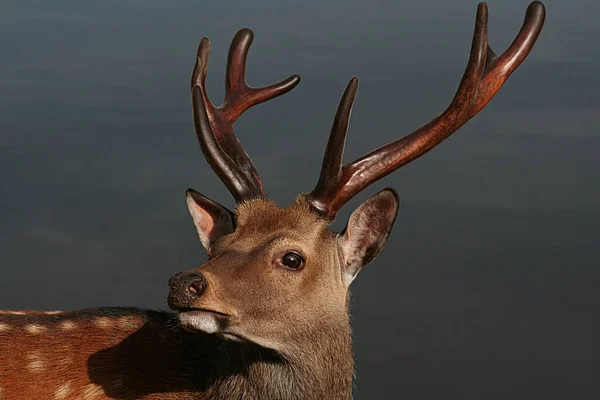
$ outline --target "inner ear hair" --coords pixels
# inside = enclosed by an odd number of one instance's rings
[[[357,274],[359,269],[373,261],[382,249],[388,237],[397,215],[399,200],[397,193],[392,188],[386,188],[370,198],[358,207],[351,215],[345,230],[341,235],[341,243],[344,262],[349,274],[353,277]]]
[[[204,196],[192,189],[186,190],[186,196],[189,210],[192,217],[201,242],[208,254],[212,245],[221,237],[231,233],[235,230],[234,219],[234,214],[225,207],[214,201]]]

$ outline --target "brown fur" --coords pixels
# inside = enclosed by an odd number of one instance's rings
[[[281,209],[266,200],[253,200],[240,204],[235,211],[235,231],[211,244],[209,261],[197,269],[208,279],[208,290],[199,299],[202,307],[231,310],[234,316],[226,322],[228,327],[247,340],[239,343],[213,335],[181,329],[176,314],[136,309],[95,309],[54,314],[26,311],[22,316],[0,311],[0,400],[55,399],[268,399],[350,399],[352,395],[353,363],[350,327],[347,306],[348,293],[338,235],[327,228],[328,223],[313,212],[301,196],[291,207]],[[307,261],[303,271],[290,271],[273,265],[274,256],[291,248],[301,251]]]
[[[343,370],[345,360],[319,360],[325,350],[333,346],[342,357],[349,347],[349,338],[333,339],[338,332],[315,341],[316,351],[307,350],[308,356],[286,361],[273,352],[252,345],[227,342],[213,336],[187,332],[178,328],[175,314],[129,308],[103,308],[49,315],[40,313],[20,315],[0,314],[0,323],[10,326],[10,330],[0,330],[0,393],[3,400],[64,399],[158,399],[284,399],[347,398],[343,393],[329,397],[330,388],[347,386],[349,382],[337,382],[337,369]],[[29,335],[25,328],[33,324],[45,327],[47,331]],[[74,324],[70,330],[63,329],[65,322]],[[55,396],[62,389],[65,397]],[[328,379],[322,379],[323,372]]]

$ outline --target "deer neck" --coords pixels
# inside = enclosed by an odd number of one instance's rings
[[[211,369],[211,374],[203,398],[218,400],[235,398],[246,399],[287,399],[292,400],[315,399],[347,400],[352,398],[352,383],[354,372],[350,327],[346,326],[321,327],[314,335],[308,335],[292,350],[281,353],[251,345],[225,342],[216,342],[210,347],[214,357]]]

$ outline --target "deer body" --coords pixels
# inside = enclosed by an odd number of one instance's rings
[[[0,315],[0,341],[3,345],[0,349],[0,394],[2,399],[91,399],[120,398],[127,399],[147,398],[168,399],[183,398],[201,387],[192,386],[197,382],[192,378],[192,374],[202,371],[193,368],[184,346],[186,335],[177,335],[173,329],[173,315],[134,309],[112,309],[108,308],[49,314],[29,312],[7,313]],[[161,383],[168,383],[161,389]]]
[[[292,205],[281,209],[268,199],[255,167],[241,145],[233,129],[236,119],[248,108],[288,92],[299,83],[298,75],[264,88],[249,87],[245,79],[246,58],[253,37],[251,31],[243,28],[233,39],[228,58],[225,100],[219,108],[212,104],[205,90],[209,51],[208,38],[201,41],[191,82],[195,128],[202,150],[210,166],[229,189],[238,204],[233,211],[191,189],[186,192],[187,204],[200,240],[210,258],[200,267],[174,275],[169,281],[168,305],[175,313],[126,308],[106,308],[69,312],[0,312],[0,400],[59,399],[118,399],[305,400],[313,399],[346,400],[351,399],[354,370],[348,309],[349,287],[363,267],[372,262],[384,246],[396,217],[400,200],[393,189],[384,189],[364,202],[352,213],[344,230],[338,234],[328,229],[340,208],[354,195],[403,165],[423,155],[462,126],[488,103],[512,72],[520,65],[532,48],[543,26],[545,12],[542,4],[534,1],[528,8],[523,27],[510,47],[497,57],[487,44],[487,9],[484,3],[479,4],[469,62],[458,90],[449,107],[426,125],[348,164],[342,165],[343,151],[352,105],[359,84],[356,78],[351,79],[338,106],[317,185],[310,193],[301,194]]]

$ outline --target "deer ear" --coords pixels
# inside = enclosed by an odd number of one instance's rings
[[[373,261],[382,249],[386,242],[397,215],[399,200],[397,193],[392,188],[387,188],[374,195],[362,204],[351,214],[346,228],[340,236],[340,245],[343,258],[343,265],[345,269],[345,277],[348,287],[362,267]]]
[[[233,213],[226,208],[216,202],[211,200],[192,189],[186,191],[187,204],[195,225],[201,242],[207,252],[215,241],[221,237],[233,232],[235,228],[233,220]]]

